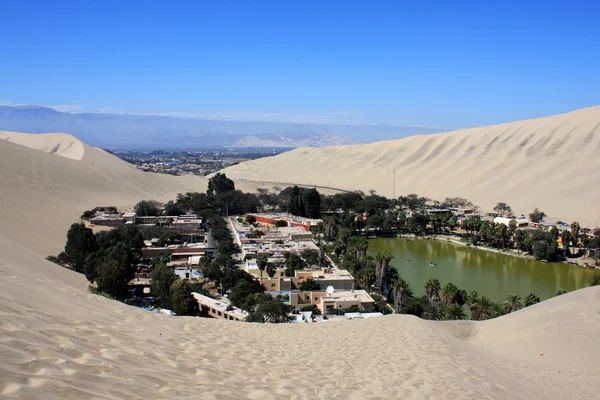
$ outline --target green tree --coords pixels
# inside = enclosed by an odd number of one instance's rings
[[[400,278],[394,282],[393,286],[394,298],[394,302],[396,309],[396,313],[403,313],[405,304],[406,304],[407,300],[413,296],[413,294],[409,284],[404,279]]]
[[[442,288],[441,295],[445,306],[449,306],[452,304],[456,303],[456,299],[459,294],[459,288],[450,282],[449,282]]]
[[[529,293],[525,298],[524,302],[524,306],[527,307],[540,302],[541,301],[540,297],[533,293]]]
[[[150,200],[142,200],[135,205],[134,210],[137,216],[157,216],[159,212],[160,203]]]
[[[452,304],[444,308],[443,319],[446,320],[462,320],[467,318],[466,314],[464,310],[463,306],[462,306],[458,304]]]
[[[246,222],[249,224],[253,224],[256,223],[256,217],[253,215],[248,215],[246,218]]]
[[[436,304],[440,303],[440,297],[439,292],[440,294],[441,286],[439,280],[434,278],[431,278],[426,282],[425,287],[425,292],[431,303]]]
[[[165,265],[158,265],[152,270],[151,277],[151,293],[157,300],[158,305],[163,308],[167,308],[170,307],[171,301],[171,287],[178,278],[176,274],[171,269]]]
[[[567,293],[568,292],[562,289],[559,289],[555,294],[555,296],[559,296]]]
[[[314,189],[304,189],[302,192],[302,201],[304,209],[303,212],[303,216],[310,218],[320,218],[321,214],[321,197],[317,189],[313,188]]]
[[[299,216],[303,216],[304,212],[304,206],[302,196],[302,192],[298,186],[294,186],[290,194],[288,204],[288,212],[293,215]]]
[[[74,270],[78,272],[84,272],[86,258],[92,253],[98,250],[96,239],[92,230],[88,228],[87,229],[83,223],[73,223],[67,233],[67,241],[64,250]]]
[[[529,214],[529,218],[531,222],[537,223],[542,222],[546,215],[543,211],[541,211],[537,208],[536,208]]]
[[[570,229],[572,240],[573,245],[577,247],[578,245],[579,238],[580,234],[580,230],[581,228],[579,223],[578,222],[574,222],[570,225]]]
[[[171,285],[170,292],[170,303],[169,308],[178,315],[196,315],[198,311],[198,306],[197,302],[192,295],[194,288],[192,284],[185,280],[177,280]]]
[[[125,270],[121,267],[117,261],[113,259],[108,259],[97,266],[97,274],[96,281],[98,285],[98,290],[120,300],[124,299],[128,293],[128,281]]]
[[[251,296],[250,297],[247,302],[246,309],[249,311],[248,322],[268,323],[286,323],[289,319],[288,315],[292,307],[284,303],[281,296],[274,297],[265,293],[258,293]]]
[[[237,278],[237,281],[234,277],[233,282],[234,282],[229,295],[229,299],[232,305],[243,308],[246,307],[246,302],[249,297],[255,294],[264,292],[264,288],[257,282],[252,279],[241,278]],[[230,286],[230,284],[226,282],[223,286]]]
[[[471,313],[471,320],[485,320],[494,317],[494,303],[485,296],[481,296],[473,299],[474,302],[470,304],[469,308]]]
[[[503,303],[505,313],[510,313],[518,310],[522,308],[523,304],[520,297],[518,295],[514,294],[509,294],[506,298]]]
[[[258,268],[260,271],[260,275],[261,279],[263,277],[263,273],[265,270],[268,264],[268,260],[266,255],[264,254],[259,254],[256,259],[256,263]]]
[[[305,291],[317,291],[321,290],[321,287],[318,281],[312,278],[307,278],[300,286],[300,290]]]
[[[288,223],[286,220],[278,220],[276,221],[275,222],[275,227],[285,227],[289,224]]]
[[[320,266],[320,257],[319,250],[308,249],[304,249],[301,253],[301,256],[305,263],[307,267],[310,267],[314,265]]]
[[[508,204],[501,202],[500,201],[493,209],[494,211],[504,216],[509,216],[512,214],[512,210],[510,206]]]
[[[272,279],[275,275],[277,271],[277,267],[276,265],[272,263],[268,263],[266,267],[266,271],[268,276]]]
[[[165,215],[172,216],[178,216],[183,215],[187,212],[186,211],[181,203],[177,202],[175,202],[171,200],[172,201],[170,201],[166,203],[164,211]]]
[[[217,195],[231,191],[235,190],[235,186],[234,182],[230,179],[223,173],[217,173],[209,179],[207,191],[207,195],[211,196],[213,195]]]

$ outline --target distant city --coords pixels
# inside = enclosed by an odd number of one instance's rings
[[[220,170],[226,167],[250,160],[276,155],[293,149],[291,148],[278,148],[274,149],[258,148],[240,148],[234,149],[180,150],[160,150],[148,151],[126,150],[109,151],[123,160],[134,165],[139,169],[144,171],[174,175],[194,175],[205,176]]]

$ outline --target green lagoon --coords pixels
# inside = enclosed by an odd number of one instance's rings
[[[532,291],[543,300],[551,297],[560,289],[570,291],[589,286],[588,282],[594,273],[593,269],[559,263],[550,263],[544,264],[538,261],[468,247],[437,240],[406,239],[396,238],[379,238],[370,240],[368,253],[373,256],[379,252],[390,252],[394,257],[390,263],[410,285],[416,295],[423,295],[425,282],[431,277],[438,279],[443,287],[446,283],[450,282],[467,291],[476,290],[480,295],[484,295],[495,301],[503,300],[509,293],[516,293],[523,298]],[[429,266],[430,262],[434,262],[437,266]]]

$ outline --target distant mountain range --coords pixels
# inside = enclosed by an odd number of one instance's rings
[[[69,133],[94,146],[116,149],[190,149],[236,147],[319,147],[362,143],[401,138],[416,134],[429,134],[439,132],[441,130],[419,127],[404,127],[377,125],[342,125],[266,122],[254,122],[211,120],[127,114],[71,113],[60,112],[51,108],[36,106],[0,106],[0,130],[5,130],[32,133],[59,132]]]

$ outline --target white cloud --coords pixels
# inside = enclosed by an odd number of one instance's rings
[[[51,108],[57,111],[63,112],[70,113],[82,112],[84,110],[84,106],[82,105],[48,105],[45,107]]]
[[[12,107],[18,106],[22,106],[26,104],[19,104],[6,101],[0,101],[0,106],[14,106]]]

